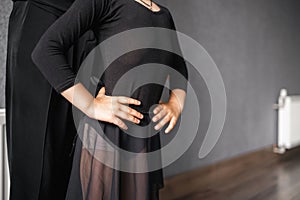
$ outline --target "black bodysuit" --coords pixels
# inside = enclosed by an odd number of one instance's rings
[[[37,66],[56,91],[61,92],[74,85],[76,74],[67,60],[65,53],[74,42],[89,29],[93,31],[99,43],[118,33],[135,28],[146,27],[160,27],[175,30],[175,26],[171,15],[167,8],[158,4],[161,10],[155,12],[133,0],[77,0],[67,12],[52,25],[42,37],[32,54],[33,60]],[[162,169],[146,173],[134,173],[124,172],[112,169],[97,160],[97,155],[105,156],[109,154],[103,149],[108,147],[103,144],[103,140],[97,133],[97,128],[92,125],[96,120],[85,118],[84,120],[91,122],[87,129],[78,129],[81,139],[88,137],[89,141],[93,140],[94,144],[88,147],[79,140],[77,140],[72,172],[67,199],[89,199],[93,200],[112,199],[135,199],[139,200],[148,199],[158,199],[158,190],[163,187],[163,180]],[[118,80],[127,72],[136,66],[149,63],[160,63],[171,67],[179,72],[187,80],[187,70],[184,59],[168,51],[148,48],[131,51],[121,56],[108,67],[98,83],[98,90],[92,95],[96,95],[99,90],[99,86],[105,86],[107,95],[111,95]],[[139,138],[128,135],[116,126],[109,123],[98,121],[107,136],[115,145],[132,152],[151,152],[161,148],[159,134],[146,138]],[[149,110],[151,106],[159,102],[164,86],[155,84],[147,84],[129,92],[129,96],[142,101],[142,106],[132,106],[137,110],[145,114],[141,124],[146,124],[150,122]],[[186,90],[187,86],[186,80],[179,77],[170,75],[170,89],[181,89]],[[160,70],[148,75],[157,78],[165,79],[169,73],[165,70]],[[138,73],[135,78],[128,81],[128,87],[133,87],[135,82],[139,79]],[[171,45],[179,49],[178,41],[169,40],[176,43]]]

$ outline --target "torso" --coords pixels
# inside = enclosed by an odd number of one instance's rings
[[[165,7],[158,5],[160,7],[160,11],[153,11],[134,0],[111,0],[111,9],[102,22],[95,25],[94,30],[96,36],[100,43],[111,36],[130,29],[145,27],[159,27],[166,28],[170,27],[169,12]],[[122,76],[131,69],[140,65],[148,63],[161,63],[168,64],[170,57],[168,53],[153,49],[141,49],[125,54],[111,64],[106,71],[103,80],[105,84],[107,94],[111,96],[115,85]],[[141,87],[137,90],[128,91],[132,97],[141,100],[143,103],[142,107],[136,108],[138,110],[142,112],[147,112],[152,105],[158,103],[163,89],[161,85],[150,84]],[[167,75],[165,71],[154,71],[146,75],[161,80],[166,80]],[[142,76],[137,76],[128,82],[128,88],[133,88]],[[119,45],[130,45],[130,42],[124,40],[124,43]],[[111,52],[103,52],[104,55]],[[158,37],[157,39],[156,43],[159,39]],[[118,95],[115,92],[114,95]]]

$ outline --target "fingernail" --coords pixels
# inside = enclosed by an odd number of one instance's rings
[[[141,114],[141,118],[142,120],[144,116]]]
[[[160,128],[157,126],[154,127],[156,131],[157,130]]]
[[[155,122],[156,122],[156,118],[152,118],[152,121]]]
[[[140,120],[137,120],[137,123],[140,123]]]

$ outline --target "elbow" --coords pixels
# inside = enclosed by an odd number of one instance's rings
[[[34,64],[38,67],[39,67],[40,60],[42,56],[41,52],[42,53],[43,52],[39,47],[39,45],[36,45],[36,46],[33,50],[31,54],[31,58]]]
[[[31,54],[31,59],[36,66],[36,60],[37,56],[35,51],[34,50]]]
[[[34,64],[39,68],[46,66],[47,66],[50,60],[50,56],[51,56],[50,52],[55,52],[54,50],[56,49],[52,48],[49,47],[51,47],[50,44],[51,44],[50,40],[46,38],[43,36],[38,42],[35,46],[32,52],[31,53],[31,58]]]

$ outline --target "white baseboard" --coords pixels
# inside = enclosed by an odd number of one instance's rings
[[[0,182],[1,180],[0,187],[0,199],[4,200],[8,200],[9,198],[9,188],[10,184],[9,177],[9,172],[7,156],[7,152],[6,133],[5,112],[5,109],[0,109],[0,158]]]

